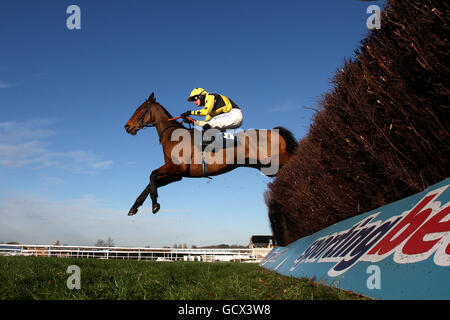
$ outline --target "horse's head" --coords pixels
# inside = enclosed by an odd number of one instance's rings
[[[134,135],[141,129],[147,126],[152,126],[155,121],[154,117],[152,113],[152,105],[156,104],[156,100],[153,92],[146,101],[139,106],[132,116],[125,125],[125,129],[129,134]]]

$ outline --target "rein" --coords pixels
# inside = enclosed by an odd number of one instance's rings
[[[186,122],[184,121],[188,122],[188,123],[190,127],[191,123],[194,123],[194,119],[190,118],[189,116],[185,117],[180,116],[172,118],[166,120],[162,120],[157,122],[152,122],[147,124],[143,124],[144,119],[146,114],[149,112],[150,114],[150,118],[152,118],[151,107],[152,104],[151,101],[147,100],[147,106],[146,110],[142,115],[140,120],[139,121],[139,125],[141,128],[152,127],[153,127],[162,122],[166,121],[171,122],[169,121],[174,121],[178,119],[183,118],[183,121],[180,123]]]
[[[154,122],[147,124],[142,125],[142,128],[151,127],[153,127],[160,123],[165,121],[170,122],[178,120],[176,119],[184,118],[181,116],[177,116],[179,117],[171,118],[166,120],[162,120],[157,122]],[[161,138],[166,131],[167,130],[171,128],[173,128],[173,124],[172,126],[168,126],[162,130],[159,134],[160,138],[160,142],[161,142]],[[191,128],[191,123],[195,122],[194,121],[192,118],[188,117],[187,117],[180,123],[183,123],[186,119],[188,123],[190,128]]]
[[[171,118],[166,120],[162,120],[157,122],[154,122],[146,124],[141,124],[140,122],[140,126],[143,128],[149,127],[153,127],[162,122],[167,121],[169,122],[177,120],[184,117],[180,116],[179,116],[177,117]],[[186,122],[190,125],[190,124],[194,122],[194,119],[193,119],[189,117],[185,117]],[[185,122],[184,120],[180,123],[184,123]]]

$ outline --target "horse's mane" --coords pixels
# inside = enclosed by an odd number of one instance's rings
[[[159,105],[165,114],[170,118],[172,118],[172,116],[160,103],[155,100],[154,103]]]

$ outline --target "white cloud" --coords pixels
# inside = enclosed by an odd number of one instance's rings
[[[43,184],[47,186],[53,186],[62,184],[64,181],[63,179],[58,177],[50,176],[44,174],[40,174],[42,181],[43,179]]]
[[[11,84],[4,81],[0,80],[0,89],[4,89],[8,88],[12,86]]]
[[[57,120],[51,119],[35,119],[21,122],[13,121],[4,122],[0,122],[0,142],[16,143],[25,141],[30,140],[37,140],[46,138],[52,136],[56,135],[56,131],[46,128],[44,128],[53,124]]]
[[[27,244],[52,244],[58,240],[62,243],[66,243],[70,245],[94,245],[98,239],[112,238],[117,246],[141,246],[150,245],[154,247],[174,244],[182,241],[186,242],[186,225],[201,223],[201,221],[195,221],[186,211],[174,209],[161,210],[157,215],[153,215],[150,208],[146,206],[140,208],[138,215],[131,217],[127,215],[128,210],[109,207],[93,196],[89,195],[80,198],[64,200],[55,200],[33,195],[16,194],[0,199],[0,241],[15,241]]]
[[[97,155],[91,152],[82,150],[54,151],[49,148],[48,138],[56,135],[56,131],[46,128],[55,122],[55,120],[49,119],[37,119],[20,122],[12,121],[0,123],[0,165],[12,168],[17,168],[32,165],[36,168],[44,168],[49,167],[62,169],[77,173],[85,173],[110,168],[113,163],[111,160],[103,160]]]
[[[267,113],[277,113],[282,112],[299,111],[300,109],[300,107],[289,102],[286,103],[277,105],[271,108],[266,110]]]

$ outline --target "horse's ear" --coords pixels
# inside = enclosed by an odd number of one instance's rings
[[[153,101],[154,99],[154,92],[152,92],[148,99],[149,101]]]

